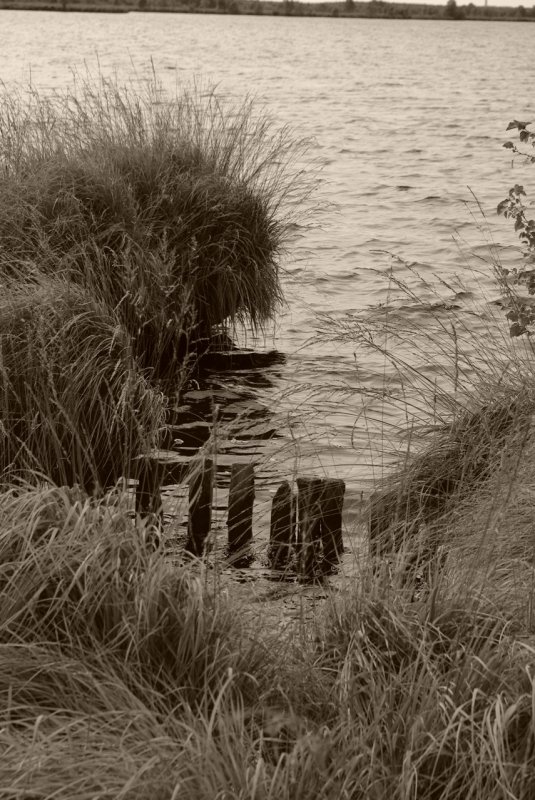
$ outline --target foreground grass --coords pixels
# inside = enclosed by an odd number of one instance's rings
[[[98,502],[88,499],[81,491],[41,487],[8,491],[0,497],[1,532],[0,541],[0,796],[14,798],[289,798],[476,798],[530,797],[535,787],[534,742],[534,678],[529,667],[535,650],[514,640],[506,618],[441,597],[440,591],[416,601],[407,588],[363,571],[362,582],[349,593],[331,597],[316,619],[273,634],[273,625],[262,626],[262,612],[252,612],[221,591],[199,565],[172,564],[161,554],[144,548],[145,526],[130,517],[124,495],[115,493]]]

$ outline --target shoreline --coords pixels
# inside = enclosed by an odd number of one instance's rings
[[[415,3],[383,2],[379,0],[368,2],[357,2],[350,0],[343,2],[327,2],[314,4],[292,0],[273,1],[269,0],[210,0],[214,6],[201,5],[202,0],[191,0],[168,5],[169,0],[139,0],[112,6],[106,2],[88,2],[73,0],[34,2],[30,0],[0,0],[0,10],[42,11],[121,14],[132,13],[149,13],[264,16],[309,17],[356,19],[392,19],[415,20],[535,22],[535,9],[526,9],[522,6],[517,7],[460,5],[451,0],[444,6]]]

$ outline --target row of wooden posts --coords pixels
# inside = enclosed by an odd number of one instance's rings
[[[294,570],[299,577],[309,579],[335,570],[343,552],[342,529],[342,517],[345,483],[339,479],[299,477],[297,481],[297,494],[293,492],[289,481],[283,481],[276,491],[272,502],[268,556],[269,565],[276,570]],[[231,464],[228,509],[228,558],[234,566],[246,566],[252,561],[251,548],[253,540],[253,506],[255,495],[254,464]],[[189,480],[188,534],[185,548],[187,552],[199,557],[203,555],[211,526],[214,478],[214,464],[212,458],[201,459]],[[155,515],[161,522],[162,512],[160,488],[162,477],[161,466],[148,460],[139,478],[136,496],[136,511],[142,515]]]

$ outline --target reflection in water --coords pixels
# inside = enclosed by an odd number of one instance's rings
[[[238,452],[241,445],[246,442],[249,451],[254,454],[256,448],[260,457],[260,443],[277,435],[273,411],[269,406],[259,400],[255,389],[272,389],[274,379],[281,376],[275,366],[284,363],[284,355],[277,351],[262,353],[235,349],[231,351],[208,352],[201,358],[195,377],[182,395],[181,404],[172,409],[169,425],[172,443],[168,442],[170,449],[185,456],[192,456],[213,437],[213,451],[218,454]]]

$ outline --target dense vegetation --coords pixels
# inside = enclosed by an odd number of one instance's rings
[[[279,299],[276,262],[290,217],[282,213],[284,199],[295,201],[295,179],[278,167],[291,164],[292,148],[243,116],[186,103],[154,115],[140,102],[105,84],[102,93],[60,99],[59,106],[34,97],[30,107],[8,98],[3,103],[0,195],[2,300],[0,304],[0,400],[3,464],[0,519],[0,797],[13,799],[310,800],[458,800],[530,800],[535,791],[535,689],[533,513],[535,366],[530,338],[512,336],[501,311],[488,316],[488,332],[477,336],[461,316],[427,316],[425,329],[392,323],[386,348],[381,315],[326,322],[323,334],[375,348],[396,374],[383,399],[398,404],[416,429],[427,421],[428,437],[413,457],[409,444],[401,467],[369,504],[372,552],[361,554],[350,584],[336,592],[322,588],[322,602],[288,622],[276,601],[267,605],[231,596],[220,572],[173,549],[148,549],[149,524],[132,514],[130,498],[121,486],[90,496],[87,484],[112,482],[131,457],[152,443],[165,419],[165,402],[155,368],[174,342],[178,364],[183,334],[198,336],[199,249],[219,293],[231,288],[207,326],[227,312],[261,321]],[[255,301],[234,257],[255,253],[271,276]],[[436,360],[431,377],[413,361],[418,352]],[[226,220],[239,234],[235,252],[228,244]],[[156,353],[139,336],[147,323]],[[167,315],[171,320],[169,337],[157,334]],[[506,210],[519,213],[517,191]],[[207,220],[199,212],[198,195],[204,197]],[[213,214],[224,209],[214,235]]]
[[[0,583],[0,751],[0,790],[4,797],[69,798],[267,798],[419,798],[530,798],[534,785],[531,647],[511,642],[505,621],[451,602],[411,601],[406,592],[383,583],[365,581],[359,589],[328,604],[325,618],[275,633],[250,611],[219,593],[201,574],[144,551],[136,528],[116,498],[95,506],[74,491],[44,489],[0,495],[2,520]]]
[[[247,106],[223,110],[213,93],[201,98],[187,91],[173,101],[152,102],[159,87],[150,87],[146,97],[135,96],[107,81],[95,89],[82,83],[77,94],[20,96],[4,93],[0,113],[0,279],[3,287],[0,303],[0,476],[3,482],[42,476],[59,483],[79,483],[87,489],[109,486],[132,469],[137,457],[158,445],[168,405],[176,401],[189,374],[210,342],[212,331],[224,321],[230,327],[239,319],[259,328],[272,316],[281,298],[278,263],[289,227],[306,192],[290,166],[297,148],[284,131],[274,132],[267,120]]]

